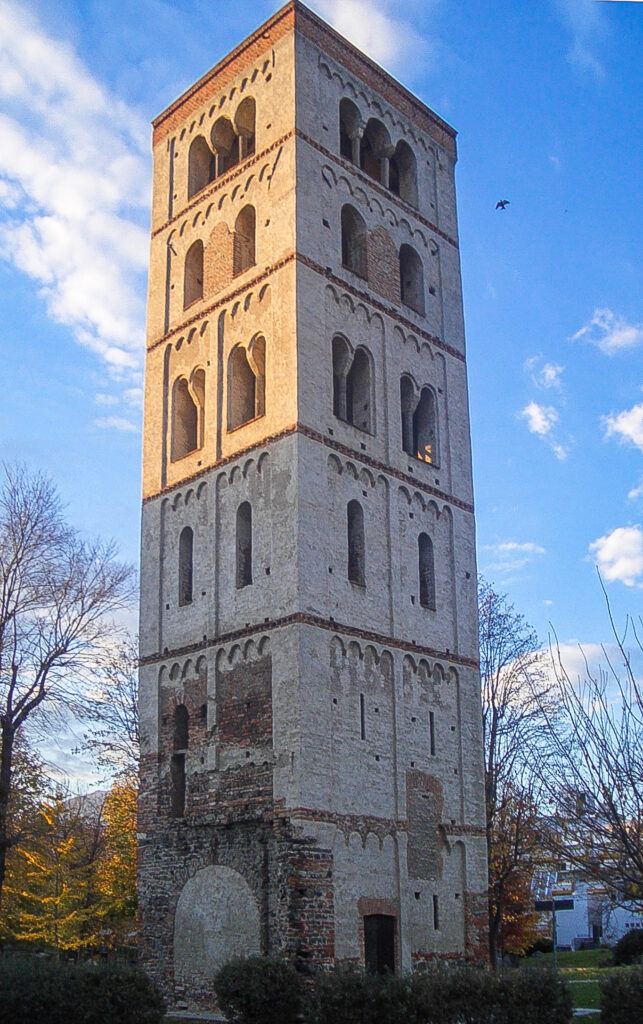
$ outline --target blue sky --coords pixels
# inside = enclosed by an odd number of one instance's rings
[[[319,0],[310,5],[394,74],[459,131],[458,197],[467,335],[480,570],[508,595],[545,638],[551,620],[560,638],[595,644],[610,636],[594,565],[600,564],[617,620],[640,611],[643,582],[643,469],[642,104],[643,2],[552,0],[494,3],[448,0]],[[0,274],[4,384],[0,413],[1,455],[44,469],[57,482],[73,522],[89,533],[114,537],[127,559],[138,560],[141,390],[150,178],[150,120],[281,4],[262,0],[140,0],[131,6],[115,0],[0,0]],[[501,197],[511,201],[504,213],[494,209]]]

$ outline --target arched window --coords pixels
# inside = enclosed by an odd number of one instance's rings
[[[420,257],[416,251],[410,245],[404,244],[400,247],[399,259],[401,299],[404,304],[423,316],[425,311],[423,269]]]
[[[400,394],[402,437],[402,448],[409,455],[436,466],[439,465],[436,402],[434,391],[428,386],[423,387],[418,398],[416,389],[410,377],[403,375],[400,382]]]
[[[343,266],[364,278],[367,278],[367,231],[365,221],[355,208],[347,204],[342,207],[341,214],[341,249]]]
[[[363,347],[358,347],[355,353],[352,364],[346,378],[346,420],[361,430],[372,433],[371,361],[367,352]]]
[[[359,108],[350,100],[345,98],[340,101],[339,109],[340,155],[354,163],[359,163],[359,140],[358,131],[360,124],[360,117]]]
[[[225,117],[220,117],[213,126],[211,136],[212,145],[216,155],[216,173],[218,177],[233,167],[239,162],[239,139],[229,118]]]
[[[240,159],[242,160],[255,153],[255,134],[256,108],[254,99],[250,97],[246,97],[239,105],[235,114],[235,123],[236,131],[240,141]]]
[[[362,506],[356,500],[351,500],[347,506],[348,571],[348,578],[351,582],[365,587],[365,550],[364,517]]]
[[[184,309],[194,302],[203,298],[203,285],[204,249],[202,240],[197,240],[188,249],[185,260],[184,279]]]
[[[353,355],[346,340],[340,336],[334,336],[332,344],[333,378],[333,411],[335,416],[365,432],[374,433],[374,425],[372,387],[372,361],[369,352],[362,346],[358,347]]]
[[[255,210],[252,205],[247,205],[241,210],[236,219],[234,231],[233,274],[237,275],[255,265],[255,227],[256,221]]]
[[[420,400],[413,416],[413,437],[416,457],[426,462],[434,465],[438,464],[435,395],[430,387],[424,387],[421,392]]]
[[[265,339],[260,334],[251,343],[247,351],[243,346],[239,345],[232,350],[229,358],[228,381],[228,430],[232,430],[265,413]]]
[[[420,533],[418,540],[419,589],[419,600],[422,607],[435,610],[436,606],[434,562],[433,544],[430,537],[425,533]]]
[[[367,123],[360,145],[360,167],[364,172],[377,181],[388,186],[388,175],[387,158],[392,151],[389,133],[383,124],[372,117]]]
[[[178,601],[180,607],[191,603],[193,595],[193,532],[191,528],[186,526],[181,532],[179,539],[178,587]]]
[[[180,376],[174,384],[173,406],[172,461],[178,460],[196,449],[198,445],[198,411],[186,378]]]
[[[175,817],[182,817],[185,812],[186,782],[185,771],[185,760],[188,744],[189,721],[187,708],[183,705],[177,705],[174,714],[173,752],[170,764],[170,816]]]
[[[188,200],[195,195],[208,184],[214,180],[215,174],[215,157],[203,136],[199,135],[193,141],[190,146],[188,161]]]
[[[171,459],[175,461],[203,446],[204,429],[205,381],[205,371],[198,367],[192,374],[190,382],[182,375],[174,382],[172,397],[172,430]]]
[[[403,200],[412,205],[417,207],[418,203],[417,186],[417,167],[415,155],[410,147],[405,141],[399,140],[394,153],[390,160],[389,169],[389,188]]]
[[[236,519],[236,587],[239,589],[252,584],[252,511],[250,503],[246,501],[241,503],[237,510]]]
[[[346,379],[351,363],[351,352],[345,339],[339,336],[334,336],[332,343],[333,385],[333,414],[341,420],[347,421],[346,386]]]

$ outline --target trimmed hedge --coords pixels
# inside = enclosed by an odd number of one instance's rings
[[[631,965],[643,958],[643,929],[636,928],[626,932],[616,944],[613,950],[614,963],[617,965]]]
[[[303,1008],[304,993],[301,977],[290,963],[280,958],[253,956],[232,960],[217,971],[213,982],[218,1004],[230,1024],[294,1024]]]
[[[3,1024],[106,1024],[160,1024],[165,1014],[165,1004],[161,993],[148,977],[134,968],[117,968],[87,964],[80,966],[30,957],[0,957],[0,1015]]]
[[[294,1024],[298,1018],[314,1024],[569,1024],[572,1018],[572,1001],[568,985],[549,970],[515,971],[495,974],[481,968],[466,966],[431,966],[414,974],[377,976],[355,969],[338,969],[331,973],[319,972],[310,986],[304,986],[295,969],[283,961],[253,956],[246,960],[236,960],[222,968],[215,977],[214,984],[220,1006],[231,1024]]]
[[[634,968],[625,972],[615,973],[600,981],[601,1024],[632,1024],[641,1019],[643,1004],[643,968]]]

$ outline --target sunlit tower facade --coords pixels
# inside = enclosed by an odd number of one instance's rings
[[[154,172],[145,395],[141,585],[141,760],[139,893],[141,958],[178,1004],[206,1004],[212,973],[223,960],[246,952],[276,952],[324,966],[347,961],[399,971],[437,957],[479,957],[484,946],[486,866],[473,507],[465,352],[454,183],[455,133],[444,121],[298,1],[292,0],[154,121]]]

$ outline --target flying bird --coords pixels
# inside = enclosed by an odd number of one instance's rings
[[[510,201],[505,199],[501,199],[503,200],[498,201],[495,208],[497,210],[499,209],[504,210],[510,203]]]

